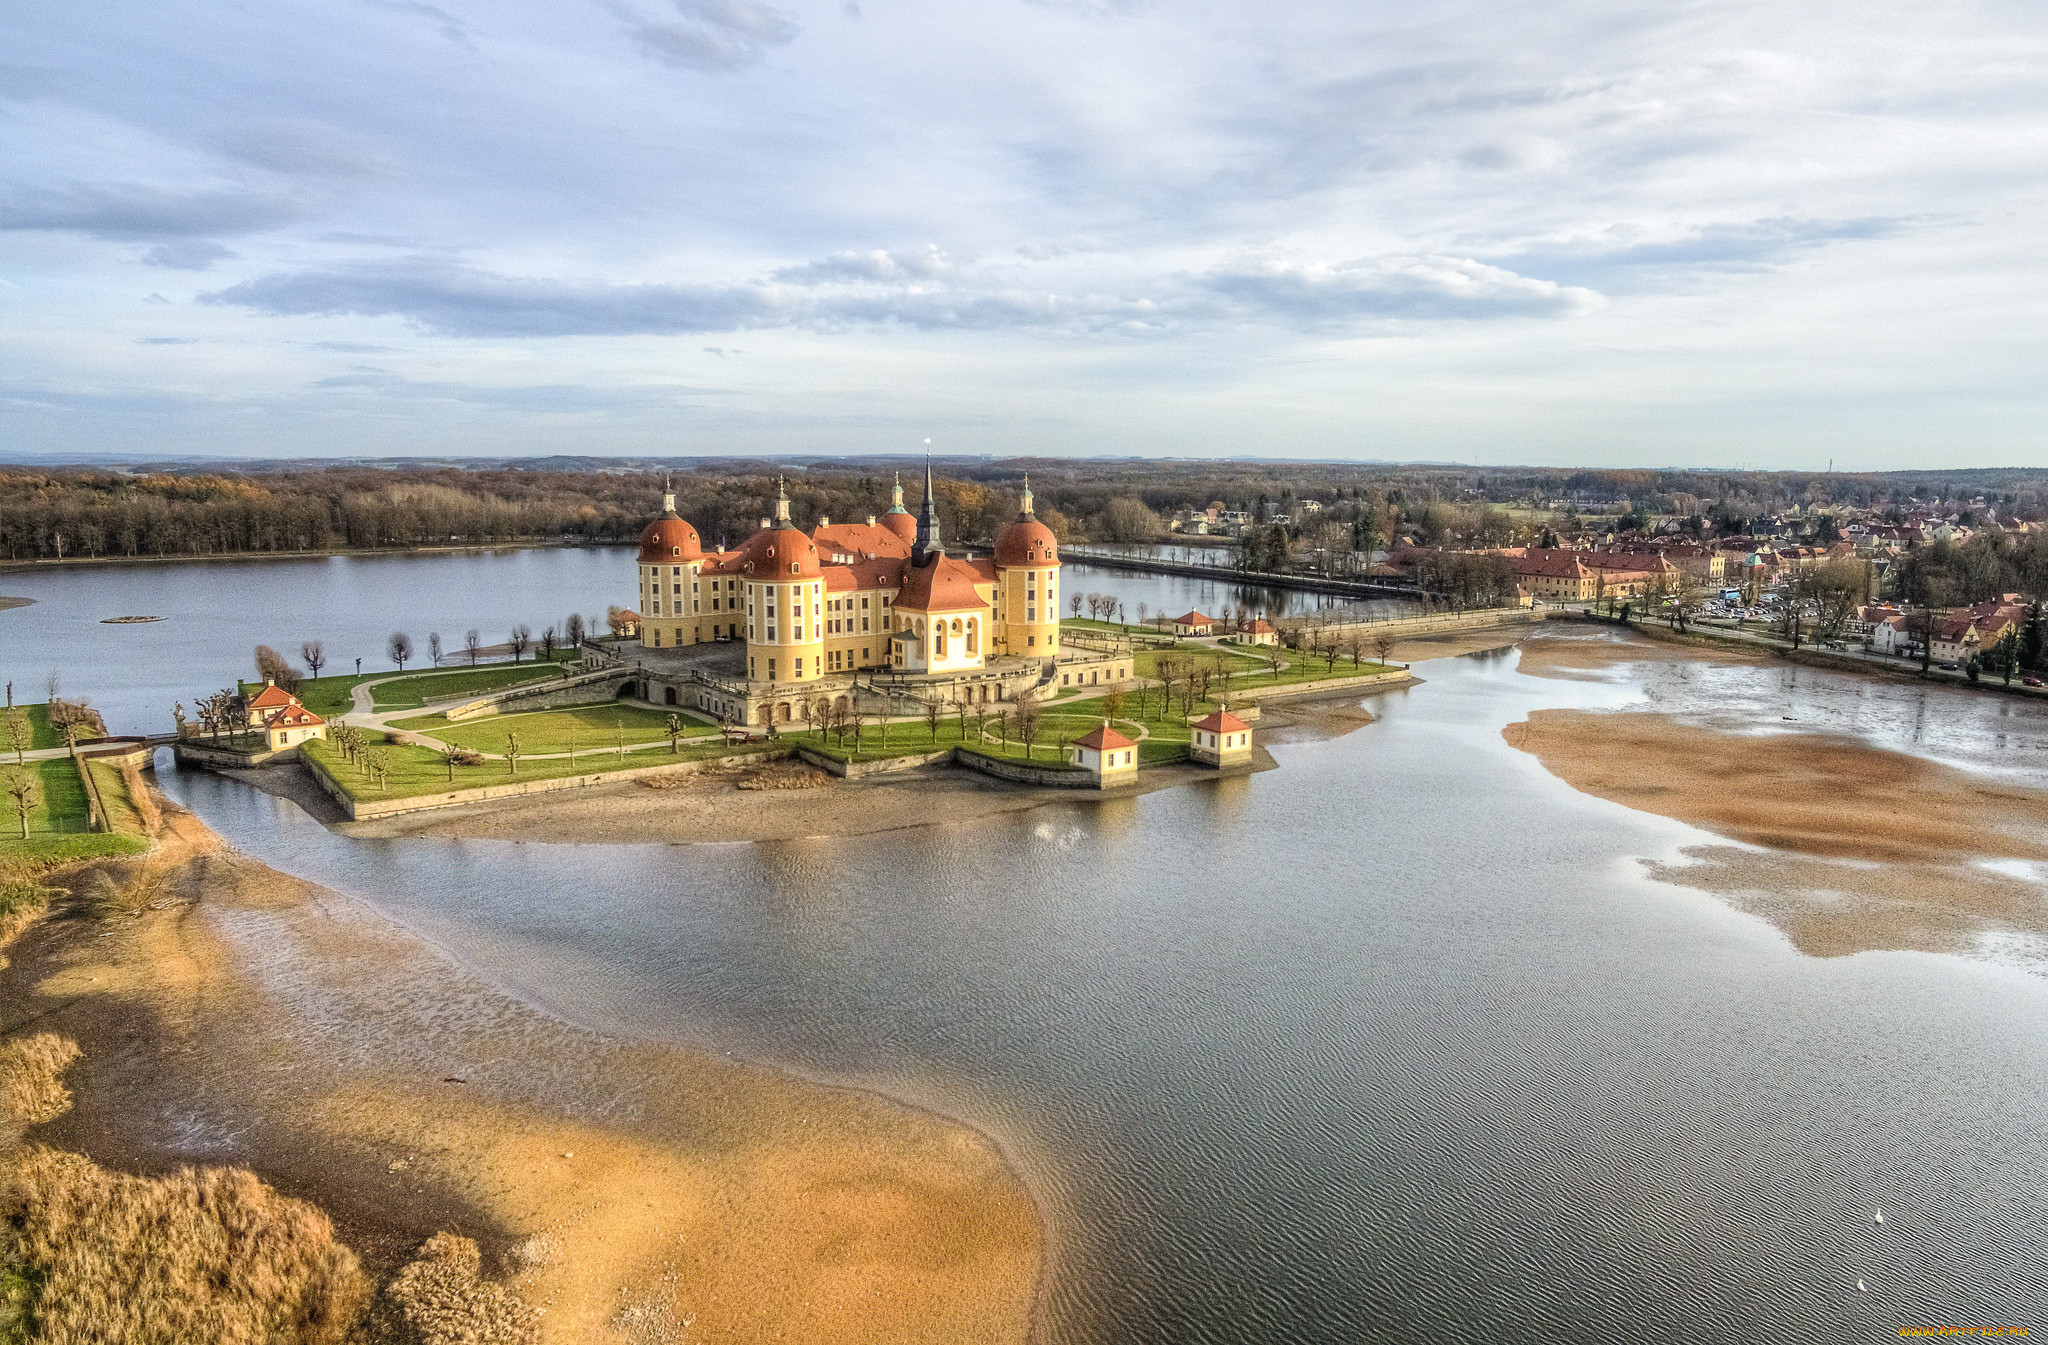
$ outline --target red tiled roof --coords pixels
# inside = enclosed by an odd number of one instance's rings
[[[272,683],[265,686],[264,690],[248,701],[249,708],[254,710],[295,705],[299,703],[294,696]]]
[[[908,543],[893,529],[862,523],[824,525],[814,530],[813,537],[820,550],[830,556],[845,556],[853,560],[881,558],[906,559],[911,551]]]
[[[982,577],[967,562],[944,556],[931,557],[924,566],[910,564],[905,566],[896,606],[914,611],[935,612],[969,611],[987,607],[975,585]]]
[[[300,705],[294,704],[272,714],[265,721],[265,728],[309,727],[324,724],[324,719]]]
[[[1116,750],[1135,746],[1133,740],[1128,739],[1105,722],[1081,737],[1072,741],[1075,745],[1099,751]]]
[[[1180,617],[1173,618],[1170,624],[1179,626],[1214,625],[1214,621],[1195,610],[1191,610]]]
[[[1191,726],[1194,728],[1217,733],[1230,733],[1249,729],[1250,725],[1227,711],[1218,710]]]

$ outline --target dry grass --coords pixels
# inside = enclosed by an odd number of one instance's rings
[[[8,945],[46,912],[52,890],[31,881],[0,879],[0,950]],[[6,965],[5,959],[0,957],[0,968]]]
[[[162,816],[149,787],[142,777],[140,769],[133,761],[126,761],[119,767],[119,773],[143,827],[145,834],[154,837],[162,829]]]
[[[825,772],[809,766],[795,763],[777,763],[744,773],[735,782],[735,787],[742,790],[798,790],[820,788],[830,783],[834,777]]]
[[[0,1114],[20,1127],[40,1124],[55,1119],[69,1109],[72,1098],[60,1075],[81,1053],[74,1042],[54,1034],[44,1033],[0,1043]]]
[[[183,1169],[160,1179],[110,1173],[83,1157],[36,1146],[22,1156],[4,1200],[9,1257],[36,1287],[31,1317],[36,1345],[101,1345],[105,1342],[209,1342],[213,1345],[341,1345],[355,1328],[371,1293],[353,1252],[336,1242],[326,1216],[307,1204],[278,1195],[245,1169]]]
[[[409,1264],[386,1286],[373,1318],[377,1339],[397,1345],[530,1345],[538,1339],[539,1314],[507,1290],[480,1277],[480,1252],[472,1240],[443,1232],[421,1246],[416,1260]]]

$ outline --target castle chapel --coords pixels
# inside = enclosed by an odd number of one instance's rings
[[[945,552],[929,464],[924,497],[915,516],[906,509],[899,479],[890,511],[859,524],[821,520],[810,534],[792,524],[786,489],[779,490],[774,513],[747,542],[732,551],[705,551],[695,528],[676,513],[674,492],[665,495],[663,515],[643,529],[638,557],[640,642],[645,651],[678,649],[714,641],[744,643],[743,667],[734,669],[746,683],[786,686],[882,674],[912,680],[945,700],[1003,699],[1004,689],[1055,682],[1058,663],[1097,661],[1094,653],[1062,650],[1058,615],[1061,565],[1054,533],[1035,517],[1027,482],[1017,517],[1001,528],[987,557],[963,558]]]

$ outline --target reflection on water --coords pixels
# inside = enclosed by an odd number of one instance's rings
[[[1423,664],[1425,686],[1372,701],[1380,723],[1337,739],[1277,745],[1282,770],[1244,779],[875,836],[760,845],[598,846],[339,839],[279,802],[212,776],[176,777],[171,786],[245,851],[370,901],[503,985],[584,1024],[739,1051],[823,1077],[874,1085],[979,1123],[1010,1146],[1048,1212],[1056,1241],[1041,1334],[1055,1342],[1868,1338],[1917,1322],[2035,1322],[2048,1295],[2048,1135],[2038,1123],[2048,1069],[2048,986],[2011,970],[1910,953],[1804,960],[1772,930],[1698,893],[1641,879],[1637,856],[1669,856],[1701,834],[1570,790],[1499,739],[1499,727],[1540,706],[1614,707],[1682,696],[1796,716],[1837,712],[1875,732],[1906,709],[1845,679],[1754,667],[1735,677],[1657,666],[1601,683],[1525,678],[1508,658]],[[1906,739],[1955,751],[2001,736],[2038,751],[2040,722],[1952,725],[1943,702]]]

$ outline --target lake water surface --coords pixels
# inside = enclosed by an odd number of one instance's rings
[[[1528,677],[1510,654],[1419,664],[1425,685],[1372,700],[1381,722],[1336,739],[1275,743],[1278,772],[965,824],[938,821],[869,837],[761,844],[595,846],[337,838],[288,804],[211,775],[164,772],[164,784],[244,852],[367,901],[514,993],[591,1027],[726,1050],[921,1102],[982,1127],[1010,1151],[1046,1211],[1053,1245],[1039,1335],[1047,1342],[1348,1342],[1364,1340],[1876,1340],[1910,1324],[2039,1325],[2048,1296],[2048,982],[2020,968],[1912,952],[1806,959],[1771,928],[1695,891],[1646,880],[1640,862],[1709,839],[1701,832],[1574,792],[1498,737],[1536,707],[1657,704],[1724,714],[1761,734],[1810,722],[1969,764],[1991,753],[2014,778],[2048,779],[2048,723],[2030,706],[1772,666],[1641,665],[1583,683]],[[535,607],[589,606],[564,588]]]

